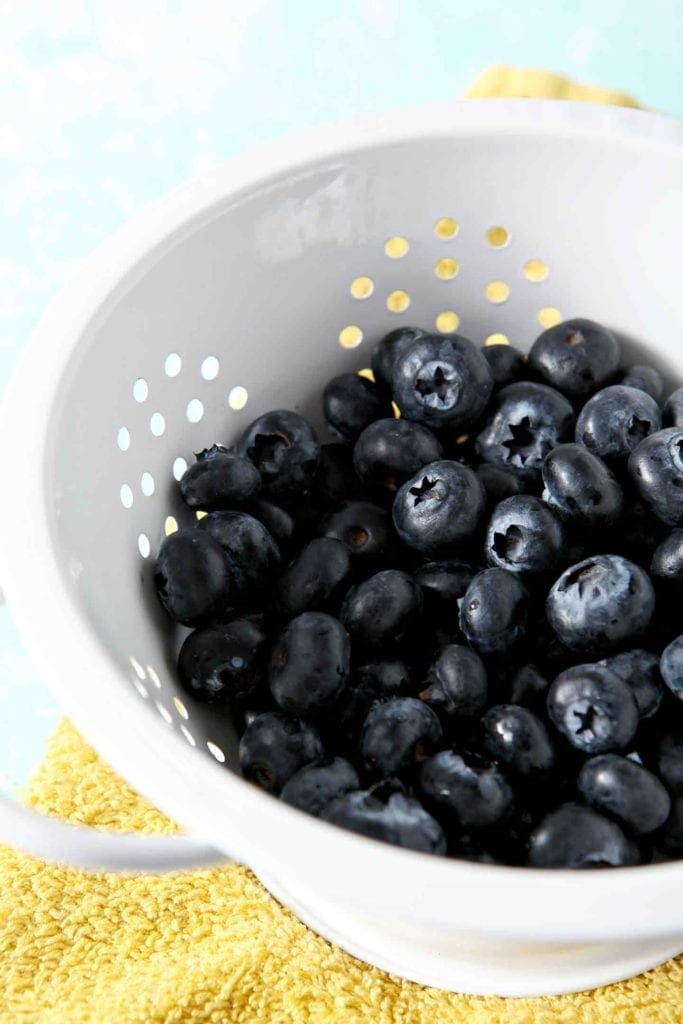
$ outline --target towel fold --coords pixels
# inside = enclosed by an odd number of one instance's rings
[[[354,959],[310,931],[265,891],[247,868],[232,866],[187,874],[129,877],[84,874],[35,861],[6,848],[0,848],[0,1024],[281,1024],[565,1024],[682,1024],[683,957],[628,981],[572,996],[514,999],[452,995],[401,981]],[[47,813],[91,825],[145,832],[173,832],[178,828],[144,800],[103,763],[68,721],[62,721],[49,743],[44,760],[24,793],[27,803]],[[468,96],[546,96],[638,105],[624,94],[581,86],[548,72],[491,67],[469,90]]]

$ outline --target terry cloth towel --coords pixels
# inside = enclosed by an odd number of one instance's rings
[[[111,874],[90,875],[35,861],[6,848],[0,848],[0,1024],[677,1024],[683,1021],[683,958],[676,959],[634,979],[590,992],[558,997],[511,999],[450,994],[405,982],[359,962],[310,931],[265,891],[246,867],[233,866],[176,875],[124,877]],[[26,802],[44,812],[89,825],[145,832],[174,832],[178,828],[145,801],[107,767],[67,721],[62,721],[47,747],[46,756],[24,795]],[[483,75],[469,95],[568,96],[634,104],[624,96],[574,85],[547,73],[495,68]]]

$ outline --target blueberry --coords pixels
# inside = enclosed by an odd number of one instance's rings
[[[396,697],[375,705],[370,710],[365,720],[360,737],[360,751],[364,769],[370,776],[378,778],[399,774],[409,771],[415,763],[423,759],[440,739],[442,734],[441,726],[435,713],[421,701],[410,697]]]
[[[527,381],[509,385],[501,389],[495,397],[487,424],[477,437],[476,445],[478,453],[484,461],[508,470],[522,477],[535,478],[540,472],[543,461],[550,450],[569,439],[574,425],[574,411],[568,400],[556,390],[545,385]]]
[[[458,601],[465,593],[475,573],[467,563],[457,560],[444,560],[426,562],[414,572],[415,582],[421,587],[425,621],[439,625],[457,627],[458,613]]]
[[[603,665],[595,664],[585,664],[572,667],[559,674],[550,687],[547,699],[548,715],[555,726],[569,741],[574,748],[589,754],[597,754],[625,749],[634,737],[638,723],[638,710],[634,696],[628,684]]]
[[[678,858],[683,856],[683,795],[677,795],[672,801],[672,809],[669,818],[662,831],[660,838],[661,846],[669,858]]]
[[[683,701],[683,634],[681,634],[668,645],[662,654],[660,664],[661,675],[665,684],[676,697]]]
[[[650,573],[655,580],[673,584],[683,587],[683,529],[675,529],[658,545],[652,557]]]
[[[566,803],[546,815],[530,836],[529,862],[533,867],[548,868],[591,868],[605,866],[624,866],[636,863],[634,848],[617,824],[590,808],[574,803]]]
[[[405,419],[380,419],[366,427],[354,446],[354,466],[360,480],[368,486],[377,489],[394,492],[410,477],[422,467],[441,458],[443,453],[441,444],[428,428]]]
[[[591,320],[576,318],[561,323],[544,331],[534,343],[529,354],[529,364],[551,385],[569,395],[580,396],[589,394],[612,377],[618,371],[620,358],[620,346],[615,336],[606,328]]]
[[[653,715],[658,709],[661,703],[664,691],[659,668],[659,658],[650,652],[639,649],[624,652],[600,662],[628,684],[634,696],[640,717],[647,718]]]
[[[538,498],[530,495],[518,495],[506,499],[497,505],[492,514],[487,531],[484,551],[489,565],[497,566],[515,573],[536,574],[552,570],[559,562],[563,544],[563,530],[557,518],[550,508]]]
[[[296,522],[291,514],[279,506],[265,499],[259,498],[250,506],[249,512],[264,525],[278,545],[281,550],[289,548],[293,541],[297,527]]]
[[[374,575],[350,590],[342,605],[341,618],[353,641],[369,649],[386,649],[400,646],[413,632],[418,622],[421,609],[421,591],[410,575],[399,570],[384,570]]]
[[[347,685],[350,672],[350,640],[340,621],[325,613],[317,612],[305,612],[292,620],[281,633],[272,651],[269,668],[269,680],[271,692],[278,705],[289,714],[306,715],[316,713],[333,704]]]
[[[327,611],[334,608],[347,587],[350,575],[351,556],[347,547],[340,540],[324,537],[313,539],[306,544],[276,583],[274,590],[274,602],[278,611],[290,618],[307,611]]]
[[[662,424],[666,427],[674,427],[683,428],[683,387],[680,387],[671,394],[664,405],[662,413]]]
[[[160,601],[171,617],[180,623],[190,626],[199,625],[218,611],[228,598],[233,584],[231,569],[221,545],[210,536],[193,530],[173,533],[162,542],[154,567],[154,584]]]
[[[324,809],[321,816],[324,820],[371,838],[416,851],[438,854],[446,854],[446,840],[440,825],[421,805],[414,797],[409,796],[390,783],[383,782],[367,790],[346,793],[336,799]]]
[[[601,458],[609,460],[625,459],[646,438],[660,429],[661,417],[657,403],[644,391],[621,385],[613,385],[598,392],[585,404],[578,417],[576,425],[576,441]]]
[[[357,373],[346,373],[333,378],[326,386],[323,393],[323,409],[325,418],[332,432],[345,440],[352,441],[372,422],[391,415],[391,402],[373,382]]]
[[[529,709],[511,704],[491,706],[482,719],[484,748],[489,757],[502,764],[505,770],[519,777],[529,779],[539,778],[552,770],[555,764],[555,751],[543,721]]]
[[[285,784],[281,793],[281,800],[307,813],[317,816],[335,799],[352,790],[357,790],[360,784],[356,771],[352,765],[344,759],[337,757],[323,763],[306,765],[298,770]]]
[[[315,728],[300,719],[273,712],[266,712],[255,717],[246,728],[239,745],[239,757],[243,776],[270,793],[279,793],[287,781],[303,766],[319,761],[324,755],[323,744]]]
[[[427,759],[421,767],[419,781],[420,789],[429,806],[433,806],[438,812],[458,826],[467,829],[487,828],[500,823],[511,813],[514,802],[513,792],[505,776],[496,766],[485,763],[464,754],[449,750],[444,750]]]
[[[654,748],[651,752],[651,766],[672,793],[683,794],[683,730],[663,733],[659,732],[656,737]]]
[[[456,334],[447,336],[430,334],[418,338],[403,350],[395,362],[392,380],[394,398],[406,418],[428,425],[458,428],[465,426],[478,418],[487,406],[493,386],[493,380],[487,361],[470,341]]]
[[[500,568],[490,568],[478,573],[471,582],[460,604],[460,628],[471,645],[484,654],[504,654],[514,647],[523,637],[526,631],[528,593],[516,575]]]
[[[401,355],[419,338],[423,337],[426,332],[414,327],[403,327],[390,332],[381,339],[372,352],[371,365],[376,382],[382,389],[391,390],[394,367],[397,359]]]
[[[637,834],[645,834],[655,830],[665,823],[671,808],[671,801],[665,788],[656,776],[642,766],[627,758],[614,754],[602,754],[588,760],[583,766],[578,777],[578,789],[585,800],[599,811],[618,819],[619,823]]]
[[[320,446],[312,426],[297,413],[286,410],[275,410],[260,416],[247,427],[238,440],[236,446],[237,453],[249,459],[259,470],[264,487],[275,499],[295,496],[303,490],[310,488],[318,465]]]
[[[529,373],[525,355],[510,344],[496,344],[484,346],[481,351],[488,364],[495,386],[500,387],[524,379]]]
[[[622,379],[621,383],[625,386],[636,388],[644,391],[652,397],[657,403],[661,402],[664,391],[664,382],[660,373],[652,366],[645,364],[636,364],[629,368]]]
[[[520,477],[509,471],[488,463],[482,463],[476,470],[476,474],[484,487],[489,504],[494,505],[508,497],[524,493],[524,483]]]
[[[390,515],[386,511],[373,503],[362,501],[348,501],[332,512],[323,524],[323,535],[339,540],[347,546],[354,560],[367,566],[376,564],[386,559],[393,546]]]
[[[547,679],[534,664],[529,664],[523,666],[516,671],[510,683],[510,703],[529,707],[533,709],[541,708],[545,710],[545,704],[549,683]]]
[[[599,528],[614,525],[622,515],[624,504],[623,491],[618,481],[603,461],[582,445],[571,443],[557,446],[546,456],[542,468],[542,475],[544,487],[543,499],[566,520],[580,525]]]
[[[366,662],[358,667],[356,671],[356,678],[358,685],[368,690],[377,696],[392,696],[405,693],[409,686],[411,677],[410,669],[404,661],[397,659],[380,659]]]
[[[266,635],[258,622],[244,617],[225,624],[215,624],[196,630],[188,635],[181,648],[178,661],[178,671],[182,685],[191,696],[200,701],[226,703],[230,705],[242,702],[253,696],[264,675],[264,664],[263,651]]]
[[[643,569],[621,556],[605,554],[592,556],[567,569],[558,579],[549,592],[546,604],[547,617],[554,631],[563,644],[572,649],[605,650],[642,633],[650,623],[654,612],[655,596],[651,581]]]
[[[330,443],[321,445],[319,460],[313,487],[312,501],[314,513],[319,510],[328,510],[338,506],[359,490],[357,478],[353,466],[353,450],[350,444]]]
[[[419,694],[420,698],[437,711],[441,711],[446,717],[455,719],[465,716],[473,716],[481,713],[486,704],[488,693],[488,684],[486,668],[482,660],[475,652],[464,646],[449,643],[443,647],[429,669],[423,691]]]
[[[195,463],[188,468],[180,480],[180,489],[183,499],[190,508],[208,511],[222,509],[229,509],[246,505],[255,498],[261,488],[261,479],[257,469],[246,459],[218,445],[197,454]]]
[[[220,544],[227,556],[232,578],[232,598],[246,599],[257,594],[267,585],[280,560],[280,552],[273,538],[261,522],[247,513],[222,511],[210,513],[197,522],[196,533],[209,535]]]
[[[400,488],[393,503],[393,521],[400,539],[411,548],[432,555],[448,554],[473,535],[482,522],[485,506],[485,496],[482,484],[469,468],[453,461],[441,460],[425,466]]]
[[[653,434],[640,443],[630,456],[628,465],[629,473],[641,496],[658,518],[663,522],[672,526],[683,526],[683,428],[671,427]]]

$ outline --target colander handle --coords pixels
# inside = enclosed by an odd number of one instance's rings
[[[155,873],[203,868],[232,862],[226,855],[199,840],[184,836],[144,835],[112,832],[68,823],[22,806],[7,797],[0,796],[0,840],[34,856],[76,868],[100,871],[134,873]]]

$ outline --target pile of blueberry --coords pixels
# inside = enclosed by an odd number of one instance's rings
[[[229,449],[218,445],[200,453],[179,484],[188,507],[207,513],[194,526],[164,539],[153,576],[160,600],[175,621],[191,628],[177,659],[182,686],[196,699],[229,706],[241,733],[240,757],[243,776],[290,804],[348,829],[408,848],[489,863],[560,867],[633,865],[683,856],[683,387],[663,403],[664,381],[651,365],[621,368],[619,342],[607,328],[576,318],[541,333],[527,357],[508,344],[479,349],[463,337],[406,328],[387,334],[372,353],[372,375],[344,374],[329,381],[321,398],[326,422],[338,442],[321,444],[311,424],[294,411],[272,411],[256,419]]]

